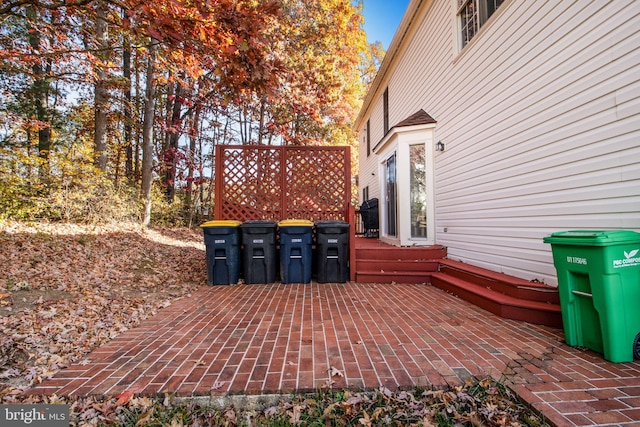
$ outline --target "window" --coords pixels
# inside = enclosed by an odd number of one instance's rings
[[[367,187],[363,188],[363,202],[369,200],[369,186],[365,186]]]
[[[388,91],[388,87],[384,90],[383,97],[383,114],[384,130],[383,135],[387,134],[389,130],[389,106]]]
[[[489,18],[505,0],[458,0],[458,13],[460,25],[462,47],[465,47]]]
[[[409,189],[411,208],[411,238],[427,238],[427,194],[426,171],[426,156],[425,143],[411,145],[409,148],[410,184]]]
[[[366,141],[367,157],[369,157],[371,152],[370,135],[370,120],[367,120],[366,127],[366,137],[365,135]]]

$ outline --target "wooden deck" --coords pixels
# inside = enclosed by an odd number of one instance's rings
[[[355,281],[361,283],[394,283],[431,284],[455,295],[501,317],[556,327],[562,327],[561,313],[557,289],[540,283],[535,283],[452,260],[447,259],[447,251],[443,246],[437,245],[426,247],[399,247],[388,245],[375,238],[356,237],[354,246],[355,256],[355,268],[351,275]]]

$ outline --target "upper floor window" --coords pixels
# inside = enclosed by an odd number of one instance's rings
[[[383,97],[383,122],[384,130],[383,135],[386,135],[389,130],[389,104],[388,87],[384,90]]]
[[[462,47],[466,46],[479,30],[480,28],[498,8],[505,0],[458,0],[458,13],[460,25]]]
[[[366,139],[366,143],[367,157],[369,157],[371,152],[370,133],[370,120],[367,120],[366,127],[366,133],[365,137]]]

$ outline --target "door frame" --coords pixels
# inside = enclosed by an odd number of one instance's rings
[[[383,233],[390,237],[396,237],[398,234],[398,183],[397,178],[398,174],[397,170],[398,162],[397,153],[393,152],[384,160],[384,187],[385,191],[383,196],[384,198],[384,216],[385,220],[383,229]]]
[[[380,240],[396,246],[427,246],[435,244],[435,189],[434,138],[435,124],[394,128],[374,150],[379,159],[378,168],[381,201],[380,212]],[[425,149],[426,215],[427,222],[426,231],[426,237],[411,237],[411,230],[410,163],[410,146],[424,143]],[[396,158],[396,194],[397,200],[396,223],[396,235],[389,235],[387,227],[388,218],[386,198],[387,193],[386,174],[387,160],[395,154]]]

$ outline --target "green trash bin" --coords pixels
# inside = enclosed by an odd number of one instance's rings
[[[550,236],[544,238],[544,242],[551,244],[554,262],[558,278],[558,284],[565,337],[566,343],[572,346],[582,346],[604,354],[605,359],[614,362],[632,362],[634,357],[640,358],[640,249],[640,233],[627,230],[600,231],[594,230],[574,230],[554,233]]]

